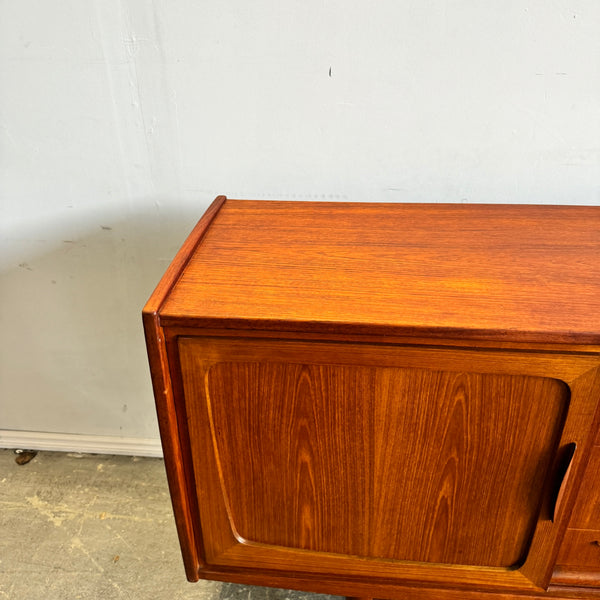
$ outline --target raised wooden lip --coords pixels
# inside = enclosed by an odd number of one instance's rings
[[[181,275],[194,252],[201,242],[213,221],[224,204],[227,200],[226,196],[221,195],[214,200],[198,222],[181,247],[173,259],[159,283],[146,303],[142,311],[144,315],[158,315],[159,311],[171,290]]]

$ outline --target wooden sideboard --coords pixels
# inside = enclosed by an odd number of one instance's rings
[[[181,248],[144,309],[143,318],[167,472],[186,573],[191,582],[201,578],[370,598],[455,600],[459,599],[600,598],[600,207],[247,201],[217,198]]]

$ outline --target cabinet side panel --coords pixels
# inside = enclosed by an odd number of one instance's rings
[[[562,428],[569,397],[567,386],[551,378],[416,369],[277,362],[223,362],[213,365],[207,376],[216,447],[234,527],[241,538],[252,542],[299,549],[385,559],[477,566],[512,567],[523,562],[538,518],[544,486]]]
[[[169,371],[164,332],[160,327],[155,316],[150,314],[144,314],[143,319],[158,420],[169,488],[187,577],[190,582],[199,580],[198,570],[201,564],[198,554],[198,549],[193,528],[193,512],[190,505],[191,498],[188,492],[188,484],[185,471],[173,394]]]
[[[198,553],[199,545],[195,538],[193,522],[195,511],[190,507],[191,500],[188,491],[188,476],[185,471],[182,449],[165,337],[165,333],[160,321],[160,309],[170,294],[174,285],[184,270],[192,254],[201,242],[209,227],[226,200],[226,196],[220,196],[215,199],[194,228],[174,258],[144,307],[142,314],[147,350],[167,475],[187,577],[191,581],[199,580],[198,571],[201,564]]]

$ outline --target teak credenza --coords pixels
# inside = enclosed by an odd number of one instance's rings
[[[143,316],[167,472],[186,572],[190,581],[201,578],[363,597],[418,600],[600,598],[600,207],[244,201],[217,197],[182,247],[144,309]]]

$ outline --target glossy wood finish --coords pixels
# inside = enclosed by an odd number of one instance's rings
[[[202,250],[193,255],[188,266],[165,303],[161,315],[162,322],[220,327],[274,329],[449,336],[516,341],[600,343],[600,252],[600,207],[476,205],[437,205],[226,201],[204,239]]]
[[[566,386],[553,379],[412,369],[271,362],[230,362],[214,364],[207,374],[205,386],[215,433],[215,452],[221,468],[223,491],[228,497],[231,522],[238,536],[250,542],[367,557],[448,564],[512,567],[523,562],[537,522],[543,488],[562,428],[569,396]],[[198,390],[186,388],[187,398],[199,397]]]
[[[201,542],[194,533],[197,510],[189,493],[186,482],[190,479],[190,471],[185,469],[186,462],[183,458],[178,415],[174,405],[174,397],[165,342],[165,334],[159,322],[159,310],[170,292],[174,284],[181,275],[190,257],[201,241],[214,217],[225,201],[225,196],[217,197],[209,209],[198,223],[171,263],[167,271],[145,306],[143,312],[143,322],[157,411],[158,420],[171,497],[188,580],[196,582],[199,578],[198,571],[201,565],[199,553]]]
[[[557,565],[553,577],[554,582],[572,585],[591,585],[600,587],[600,446],[594,446],[585,474],[583,482],[579,490],[576,503],[557,561]]]
[[[261,565],[265,568],[331,573],[485,586],[491,584],[512,589],[536,589],[548,579],[558,538],[567,523],[563,513],[553,524],[550,519],[556,481],[544,478],[547,451],[553,455],[551,474],[557,472],[556,435],[561,434],[558,449],[588,439],[595,405],[589,390],[600,391],[597,357],[352,344],[192,337],[179,339],[178,345],[207,562],[225,567]],[[541,514],[523,567],[514,569],[518,530],[525,539],[530,517]],[[570,388],[569,409],[563,420],[565,383]],[[287,502],[291,515],[268,514]],[[225,369],[237,369],[235,378],[223,377]],[[421,539],[428,526],[442,529]],[[502,498],[505,506],[493,505],[492,494]],[[448,566],[422,564],[426,561],[448,561]],[[251,521],[254,510],[267,522]],[[251,381],[248,369],[264,374]],[[448,537],[453,534],[461,538],[455,547]],[[409,560],[402,569],[392,559]],[[275,501],[269,495],[269,489],[282,495]],[[545,483],[544,501],[536,506]],[[431,409],[421,405],[425,400],[435,403]],[[577,470],[583,456],[573,457]],[[261,538],[267,529],[274,539]],[[303,485],[307,486],[304,495],[296,496]],[[457,560],[462,550],[469,560]],[[467,561],[481,566],[464,568]],[[492,483],[492,472],[502,481]]]
[[[418,582],[411,585],[398,586],[381,580],[375,580],[367,582],[341,578],[334,580],[326,580],[321,577],[310,578],[291,572],[286,576],[279,574],[236,569],[225,572],[207,567],[202,573],[203,578],[220,581],[235,581],[249,585],[265,585],[304,590],[319,593],[327,593],[349,597],[353,594],[361,593],[368,597],[391,600],[538,600],[545,598],[556,600],[592,600],[600,598],[600,589],[572,586],[550,586],[546,592],[519,592],[515,593],[503,591],[470,590],[454,587],[429,586]]]
[[[568,529],[558,560],[561,567],[574,567],[578,569],[597,573],[600,572],[600,530],[590,530]]]
[[[576,529],[593,529],[600,530],[600,497],[598,488],[600,480],[600,446],[594,446],[591,452],[589,463],[586,470],[585,478],[579,490],[577,500],[569,526]]]
[[[395,205],[235,201],[218,198],[194,230],[143,312],[166,463],[187,576],[363,597],[428,599],[600,598],[600,577],[593,564],[582,567],[576,560],[595,519],[599,485],[593,442],[599,440],[600,358],[600,208],[594,207]],[[566,452],[575,443],[577,448],[566,477]]]

